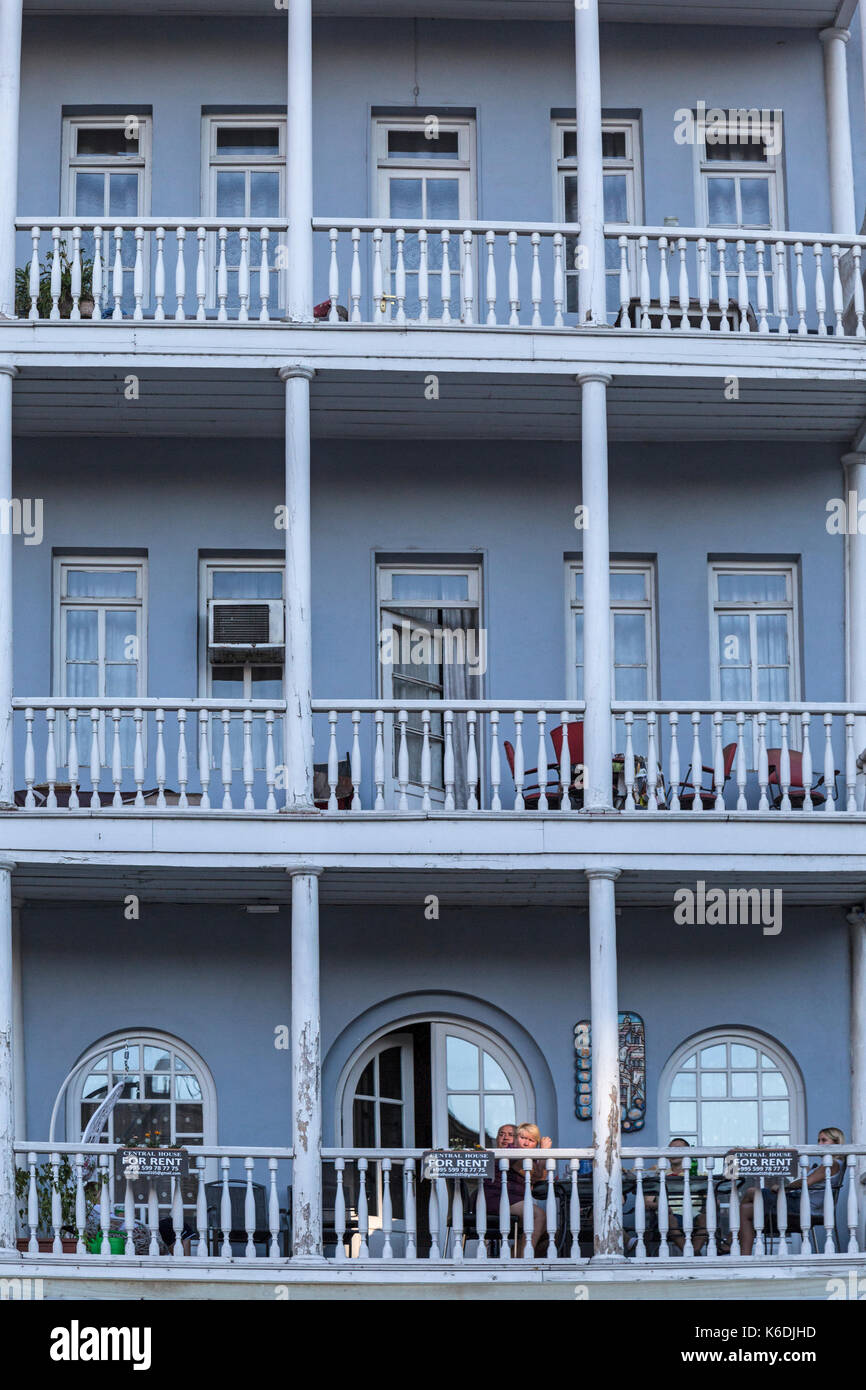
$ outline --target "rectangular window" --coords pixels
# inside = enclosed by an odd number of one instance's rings
[[[133,112],[126,115],[68,117],[63,120],[62,145],[63,176],[62,181],[61,216],[77,216],[103,225],[102,248],[103,267],[113,267],[116,251],[113,233],[115,223],[150,215],[151,117]],[[136,249],[134,230],[124,230],[121,248],[123,272],[123,294],[120,304],[125,315],[134,310],[133,283]],[[86,231],[82,239],[82,256],[92,263],[94,248],[92,232]],[[101,308],[113,304],[109,274],[103,274],[104,296]],[[147,265],[143,284],[148,285]],[[71,244],[67,241],[67,252],[72,253]],[[150,240],[145,236],[145,252]]]
[[[201,650],[205,655],[201,677],[204,695],[215,700],[283,700],[284,621],[271,632],[260,632],[263,642],[260,654],[240,646],[218,646],[211,643],[211,610],[215,600],[220,613],[236,602],[241,618],[246,618],[250,607],[255,604],[265,616],[266,624],[275,603],[282,609],[284,593],[284,567],[280,562],[240,560],[202,562]],[[266,768],[267,722],[264,713],[254,715],[252,731],[254,768],[260,772]],[[243,712],[232,714],[230,733],[233,769],[241,771],[243,764]],[[212,766],[220,765],[222,746],[222,725],[214,718],[211,727]],[[282,764],[282,718],[276,717],[273,724],[275,764]]]
[[[470,700],[480,698],[486,661],[485,635],[481,626],[481,570],[475,566],[408,565],[400,566],[381,565],[378,571],[378,646],[381,695],[386,699],[414,701]],[[407,744],[411,801],[422,797],[422,764],[423,733],[422,710],[408,711]],[[444,726],[442,712],[432,711],[429,734],[431,754],[431,800],[441,805],[444,800]],[[464,808],[467,734],[465,715],[459,714],[454,718],[455,797],[458,808]],[[400,737],[399,724],[395,715],[391,766],[396,781]]]
[[[656,632],[654,567],[648,563],[613,562],[610,571],[610,613],[613,699],[640,702],[656,698]],[[583,567],[580,561],[566,565],[567,601],[569,617],[567,643],[570,699],[584,699],[584,658]],[[646,725],[644,720],[636,719],[633,732],[635,752],[646,752]],[[617,717],[614,726],[615,751],[622,751],[625,742],[622,719]]]
[[[419,118],[373,118],[373,143],[376,174],[375,215],[385,221],[394,220],[410,224],[429,221],[456,225],[475,216],[474,150],[475,146],[475,121],[427,115]],[[417,319],[421,310],[418,292],[419,246],[417,232],[407,232],[403,248],[407,285],[405,311],[408,319]],[[428,263],[430,278],[429,316],[433,320],[442,318],[441,272],[444,259],[440,234],[431,232],[428,238]],[[384,241],[386,293],[393,294],[393,271],[396,260],[396,240],[392,232]],[[457,237],[450,238],[449,267],[454,273],[462,267],[462,244]],[[456,273],[452,281],[449,311],[452,319],[459,320],[462,314]]]
[[[638,219],[642,203],[639,150],[639,122],[635,120],[603,120],[602,131],[604,214],[606,223],[634,224]],[[577,170],[576,127],[573,121],[554,120],[553,125],[557,217],[567,223],[577,223]],[[615,320],[620,308],[619,284],[619,249],[615,241],[605,241],[607,307],[611,323]],[[567,312],[576,314],[578,307],[576,256],[577,237],[569,237],[566,244]],[[632,279],[636,269],[632,265]]]
[[[203,203],[206,216],[247,222],[249,229],[248,258],[250,269],[250,315],[258,315],[261,307],[257,269],[261,263],[262,251],[261,226],[268,225],[270,233],[268,248],[269,265],[273,268],[278,262],[277,248],[283,235],[274,232],[273,225],[286,219],[286,121],[284,117],[231,115],[223,117],[206,117],[204,121],[205,170]],[[227,307],[230,315],[239,308],[238,275],[241,253],[239,230],[230,230],[226,241],[226,261],[228,276]],[[209,237],[210,279],[210,304],[216,305],[216,272],[219,250],[215,233]],[[284,289],[280,278],[280,303],[284,302]]]
[[[734,298],[738,269],[736,235],[739,230],[770,231],[784,229],[784,198],[780,126],[775,139],[769,130],[763,131],[759,118],[751,125],[739,119],[709,124],[695,147],[697,164],[697,211],[698,225],[716,228],[726,237],[725,262],[730,292]],[[746,242],[744,267],[749,281],[750,303],[756,303],[757,254],[753,243]],[[713,285],[713,298],[717,297],[718,249],[711,242],[710,251]],[[765,269],[769,279],[773,270],[772,257],[765,252]],[[780,113],[765,113],[775,121],[781,121]]]
[[[782,703],[799,699],[798,664],[796,650],[796,567],[744,562],[710,566],[713,655],[713,696],[727,702]],[[745,737],[749,769],[756,769],[757,719],[746,724]],[[780,747],[780,727],[777,720],[768,719],[766,729],[767,747]],[[735,721],[725,721],[724,742],[736,741],[737,730]],[[789,732],[791,743],[795,746],[798,731],[792,722]]]
[[[72,557],[55,561],[55,609],[56,657],[54,687],[58,695],[80,700],[83,710],[90,699],[133,699],[144,695],[146,688],[144,651],[145,633],[145,563],[141,560],[76,558]],[[79,716],[77,727],[79,765],[87,766],[90,760],[92,727],[89,719]],[[134,726],[131,719],[123,718],[120,727],[123,767],[133,766]],[[100,765],[111,765],[113,739],[106,737],[104,716],[100,724]]]

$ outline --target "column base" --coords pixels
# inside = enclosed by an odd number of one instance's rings
[[[318,1268],[327,1264],[332,1265],[335,1261],[329,1261],[322,1255],[292,1255],[290,1258],[290,1263],[293,1268]]]

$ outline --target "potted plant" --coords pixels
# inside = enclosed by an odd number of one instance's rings
[[[77,1245],[75,1218],[76,1179],[74,1169],[67,1156],[63,1156],[58,1166],[56,1183],[50,1161],[46,1160],[36,1168],[37,1208],[38,1214],[37,1239],[40,1253],[51,1253],[53,1248],[52,1197],[55,1191],[60,1194],[61,1220],[59,1231],[63,1253],[75,1253]],[[25,1227],[28,1223],[30,1180],[30,1169],[23,1167],[16,1169],[16,1193],[19,1217]],[[17,1248],[25,1253],[28,1249],[29,1236],[17,1239]]]
[[[71,282],[71,263],[68,257],[65,240],[59,243],[61,278],[58,306],[61,318],[66,319],[70,318],[73,306]],[[16,268],[15,289],[15,311],[17,318],[29,318],[31,300],[30,285],[31,261],[24,266]],[[81,290],[79,298],[79,309],[82,319],[91,319],[95,303],[92,290],[93,260],[81,254]],[[37,297],[37,311],[39,319],[49,319],[52,307],[51,278],[51,262],[39,263],[39,293]]]

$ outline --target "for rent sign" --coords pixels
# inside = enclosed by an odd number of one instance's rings
[[[422,1171],[425,1179],[487,1179],[494,1177],[494,1158],[492,1153],[482,1150],[443,1150],[426,1151],[422,1160]]]
[[[771,1178],[781,1178],[796,1177],[798,1173],[798,1157],[796,1149],[754,1149],[732,1150],[725,1155],[724,1166],[724,1177],[736,1179],[740,1177]]]

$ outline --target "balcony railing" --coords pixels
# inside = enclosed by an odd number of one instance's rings
[[[582,701],[413,700],[313,700],[315,763],[313,798],[320,811],[351,817],[365,813],[431,814],[574,813],[581,810],[590,748],[583,753]],[[44,699],[14,700],[22,783],[15,797],[23,812],[277,812],[283,804],[283,701]],[[703,812],[737,816],[775,812],[818,820],[863,814],[864,706],[837,703],[617,702],[612,706],[614,757],[610,773],[614,810],[681,817]]]
[[[27,1255],[67,1255],[76,1260],[85,1255],[156,1257],[168,1250],[175,1257],[278,1260],[288,1257],[291,1222],[291,1148],[188,1145],[188,1177],[138,1178],[123,1176],[118,1158],[122,1144],[76,1144],[50,1142],[13,1144],[19,1175],[19,1242]],[[185,1229],[192,1231],[185,1244],[181,1238]],[[164,1234],[177,1237],[168,1244]]]
[[[267,1147],[189,1146],[189,1178],[124,1178],[116,1160],[121,1144],[14,1143],[22,1178],[18,1240],[26,1257],[52,1254],[77,1262],[86,1256],[277,1262],[288,1258],[291,1223],[290,1149]],[[522,1169],[523,1200],[518,1214],[511,1213],[507,1181],[499,1181],[499,1198],[488,1203],[483,1182],[424,1178],[421,1149],[330,1148],[323,1150],[324,1251],[335,1263],[408,1261],[449,1265],[521,1262],[584,1264],[593,1252],[593,1149],[492,1150],[501,1177],[515,1161]],[[731,1264],[746,1267],[769,1257],[819,1259],[840,1255],[866,1260],[866,1149],[861,1145],[796,1145],[800,1190],[761,1188],[757,1180],[732,1181],[724,1172],[725,1148],[698,1146],[684,1151],[698,1170],[671,1171],[671,1161],[683,1158],[684,1149],[636,1146],[623,1149],[624,1253],[639,1260],[731,1256]],[[746,1256],[739,1239],[742,1202],[753,1186],[754,1247]],[[802,1179],[822,1166],[823,1178],[811,1188]],[[841,1164],[841,1178],[831,1177],[833,1162]]]
[[[330,325],[568,329],[577,325],[577,285],[582,270],[576,223],[318,219],[313,221],[323,318]],[[30,258],[19,289],[19,314],[31,320],[267,323],[284,315],[287,222],[261,224],[229,219],[133,219],[17,218],[15,226],[30,242]],[[612,225],[605,226],[605,265],[610,325],[640,330],[865,339],[862,265],[866,238],[828,234]]]

